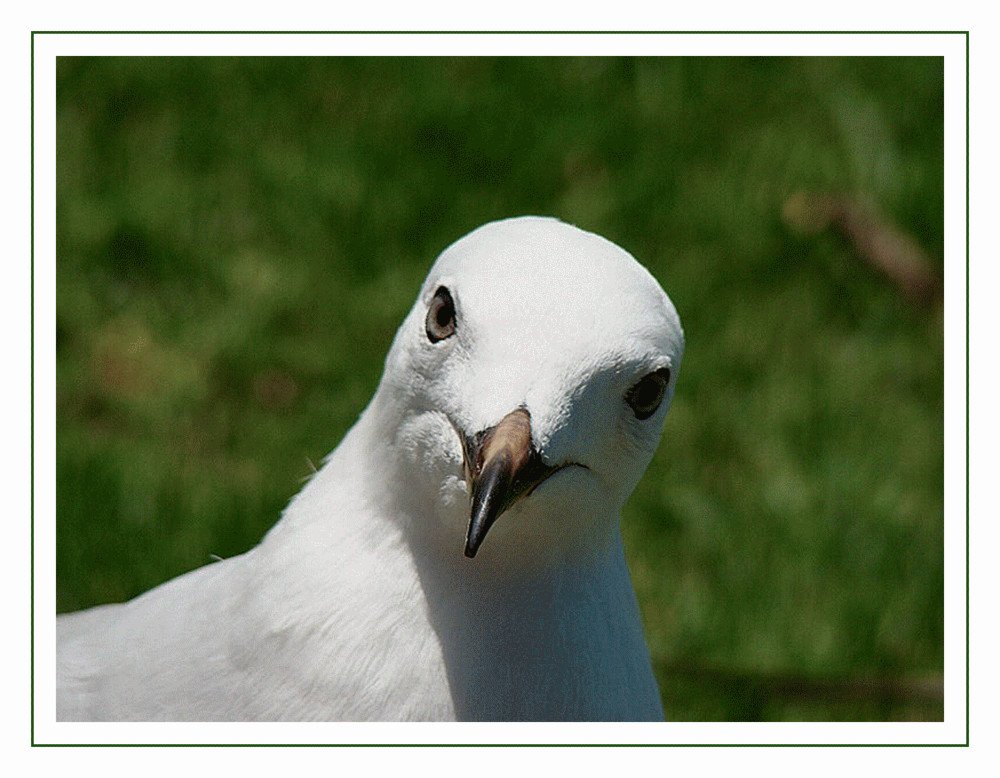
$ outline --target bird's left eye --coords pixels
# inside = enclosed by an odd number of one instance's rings
[[[426,333],[429,340],[434,343],[449,337],[455,332],[456,316],[454,301],[447,287],[441,286],[436,291],[429,307],[425,325]]]
[[[646,419],[653,415],[659,407],[663,399],[669,381],[670,373],[669,368],[662,368],[645,376],[630,389],[626,395],[626,401],[632,409],[637,419],[642,420]]]

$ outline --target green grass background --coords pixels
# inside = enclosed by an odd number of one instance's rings
[[[941,719],[942,701],[919,690],[939,683],[943,669],[943,327],[940,307],[912,307],[832,232],[806,238],[786,230],[780,215],[785,198],[799,190],[867,196],[922,245],[941,270],[943,231],[943,67],[941,58],[786,59],[338,58],[60,58],[57,69],[57,602],[60,612],[125,599],[210,560],[243,552],[259,540],[306,477],[357,418],[376,387],[386,350],[433,259],[447,244],[485,221],[521,214],[551,214],[616,241],[647,265],[672,297],[685,325],[688,349],[659,452],[625,511],[625,540],[669,719]]]

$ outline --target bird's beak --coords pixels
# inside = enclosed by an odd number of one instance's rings
[[[544,464],[531,442],[530,415],[526,409],[519,408],[506,416],[495,426],[468,438],[462,438],[467,480],[470,486],[471,514],[464,554],[470,558],[475,556],[489,529],[500,515],[519,498],[525,495],[558,468]]]

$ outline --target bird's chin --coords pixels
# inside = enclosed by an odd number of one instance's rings
[[[614,520],[607,516],[607,494],[591,471],[584,466],[572,464],[561,467],[509,506],[495,521],[484,540],[475,560],[470,564],[485,563],[502,558],[516,565],[521,563],[531,566],[553,556],[562,556],[568,549],[590,544],[590,538],[605,537],[604,526],[614,526]]]
[[[587,511],[593,504],[602,502],[606,498],[589,468],[583,465],[572,463],[561,466],[516,502],[512,508],[519,508],[527,514],[538,516],[540,521],[551,521],[556,514],[578,514],[582,511]]]
[[[587,483],[590,479],[590,471],[586,466],[578,463],[568,463],[558,467],[547,477],[529,491],[526,495],[525,500],[536,494],[545,495],[553,489],[561,490],[565,488],[571,490]]]
[[[525,550],[556,546],[579,534],[581,528],[564,526],[572,517],[593,516],[607,508],[607,493],[596,474],[584,464],[568,463],[557,467],[540,481],[524,491],[498,516],[483,541],[483,551],[489,558],[499,553],[507,555],[520,544],[525,544]],[[445,414],[424,414],[413,426],[422,444],[411,449],[420,452],[416,468],[427,476],[437,475],[435,522],[444,542],[459,556],[463,554],[463,544],[469,528],[472,491],[469,471],[462,458],[462,440],[456,426]]]

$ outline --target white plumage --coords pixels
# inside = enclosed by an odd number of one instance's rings
[[[456,242],[439,256],[392,344],[378,390],[361,417],[259,545],[242,556],[207,565],[124,603],[58,617],[57,717],[66,720],[653,720],[663,715],[620,537],[619,511],[651,460],[672,395],[683,350],[683,333],[674,307],[652,276],[625,251],[595,235],[549,218],[526,217],[490,223]]]

